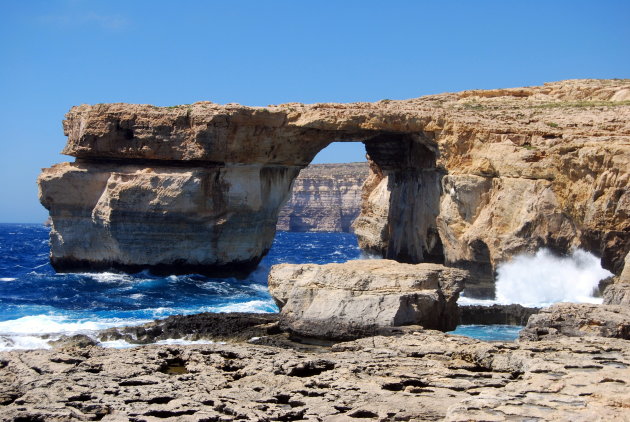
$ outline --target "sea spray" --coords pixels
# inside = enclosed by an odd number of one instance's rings
[[[527,306],[545,306],[558,302],[600,303],[601,299],[593,297],[593,292],[597,288],[599,281],[614,274],[601,267],[600,260],[595,256],[579,248],[567,256],[558,256],[546,249],[541,249],[533,255],[517,255],[510,261],[499,265],[497,269],[496,298],[499,303],[507,304],[516,303]]]

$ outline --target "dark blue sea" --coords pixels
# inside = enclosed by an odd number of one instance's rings
[[[267,288],[267,276],[271,266],[280,263],[318,263],[343,262],[361,257],[355,235],[343,233],[306,233],[278,232],[271,250],[254,273],[244,280],[211,278],[199,275],[155,276],[145,272],[134,274],[106,273],[55,273],[49,263],[49,229],[43,225],[21,224],[0,224],[0,350],[23,348],[46,347],[46,341],[39,336],[46,334],[57,335],[64,333],[86,332],[116,326],[138,324],[176,314],[189,314],[203,312],[278,312]],[[514,338],[518,329],[507,329],[492,337],[485,328],[460,327],[458,334],[501,340]]]

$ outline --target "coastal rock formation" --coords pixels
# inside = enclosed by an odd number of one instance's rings
[[[269,276],[269,289],[281,311],[280,326],[297,335],[328,339],[348,339],[357,338],[377,332],[380,328],[410,325],[420,325],[426,328],[446,331],[455,329],[457,322],[457,300],[467,278],[468,274],[464,271],[435,264],[403,264],[390,260],[357,260],[339,264],[282,264],[273,266]]]
[[[273,420],[344,421],[357,419],[390,421],[429,420],[467,421],[510,420],[625,420],[630,402],[630,350],[626,340],[594,337],[581,339],[565,337],[552,341],[505,343],[489,343],[427,330],[421,330],[401,336],[374,337],[343,343],[311,353],[300,350],[240,343],[181,346],[146,346],[121,350],[90,347],[0,353],[0,421],[100,420],[105,421],[136,420],[198,421]]]
[[[63,163],[46,170],[39,178],[42,203],[49,208],[53,221],[51,233],[51,263],[56,270],[104,270],[115,268],[133,272],[148,268],[158,273],[176,273],[245,274],[257,265],[260,259],[269,249],[274,236],[276,215],[298,169],[272,169],[259,166],[182,167],[154,164],[150,167],[139,165],[79,161],[74,163]]]
[[[626,99],[630,80],[571,80],[533,87],[440,94],[410,100],[369,103],[304,105],[295,103],[256,108],[230,104],[222,106],[206,102],[174,107],[116,104],[72,107],[63,124],[69,140],[63,152],[76,158],[76,162],[47,168],[40,177],[40,197],[53,219],[51,257],[57,270],[108,267],[174,269],[184,271],[246,270],[254,266],[272,243],[279,207],[288,198],[291,182],[322,148],[334,141],[361,141],[366,145],[371,171],[363,191],[362,213],[354,225],[361,246],[384,257],[410,263],[431,262],[460,266],[476,273],[478,279],[491,280],[497,264],[516,254],[545,246],[563,252],[578,245],[601,256],[604,267],[619,275],[630,246],[630,103]]]
[[[368,163],[346,163],[344,164],[314,164],[302,169],[293,183],[291,197],[280,210],[277,225],[277,230],[300,232],[350,232],[352,223],[359,214],[361,208],[362,188],[364,182],[368,175]]]
[[[603,303],[610,305],[622,305],[630,307],[630,253],[626,255],[623,269],[619,277],[615,278],[614,279],[613,283],[609,284],[604,291],[603,296],[604,300]]]
[[[522,326],[526,325],[530,317],[540,311],[541,308],[527,307],[517,304],[501,305],[495,304],[490,306],[476,305],[459,306],[459,316],[460,314],[459,324],[466,325],[513,325]]]
[[[530,340],[553,339],[561,336],[582,337],[594,336],[618,338],[630,340],[630,308],[616,305],[601,305],[566,303],[559,303],[543,309],[537,314],[530,317],[526,326],[520,333],[520,339]]]

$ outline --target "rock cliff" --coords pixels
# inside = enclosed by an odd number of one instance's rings
[[[287,202],[280,210],[277,226],[278,230],[302,232],[310,231],[333,232],[350,232],[352,224],[359,214],[361,208],[362,186],[368,175],[369,170],[367,163],[346,163],[342,164],[314,164],[302,169],[293,184],[291,196]]]
[[[490,279],[497,264],[517,253],[546,246],[562,252],[577,245],[601,255],[603,265],[618,274],[630,247],[630,80],[572,80],[531,87],[439,94],[411,100],[368,103],[303,105],[295,103],[260,108],[206,103],[163,108],[146,105],[110,104],[72,107],[63,124],[68,142],[63,152],[77,160],[44,170],[39,179],[41,201],[49,210],[53,221],[51,259],[58,270],[111,267],[213,272],[251,269],[272,244],[279,207],[287,199],[291,182],[322,148],[334,141],[362,141],[369,156],[371,171],[363,191],[362,211],[354,226],[362,246],[385,257],[412,263],[427,261],[461,266]]]

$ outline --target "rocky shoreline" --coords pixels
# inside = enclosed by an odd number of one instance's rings
[[[70,338],[57,342],[53,350],[0,352],[0,421],[130,420],[135,421],[171,420],[175,421],[290,420],[335,421],[362,419],[387,421],[402,420],[588,420],[625,420],[630,402],[630,348],[627,340],[617,338],[558,336],[550,341],[484,342],[412,326],[353,341],[311,344],[295,341],[278,329],[278,315],[253,314],[203,314],[193,316],[173,317],[143,326],[102,332],[103,338],[135,339],[139,344],[187,332],[190,339],[208,336],[223,341],[214,344],[178,345],[151,345],[119,350],[102,348],[83,338]]]
[[[105,329],[94,338],[80,335],[49,341],[53,349],[0,352],[0,421],[73,421],[78,420],[127,421],[233,421],[240,420],[273,421],[307,420],[328,422],[361,419],[384,421],[438,420],[453,421],[523,420],[625,420],[630,403],[630,308],[624,305],[559,304],[540,310],[515,305],[462,307],[458,314],[455,302],[469,274],[465,271],[436,264],[403,264],[387,260],[360,260],[337,264],[282,264],[273,267],[269,277],[270,292],[282,310],[279,314],[213,313],[170,317],[139,326]],[[521,323],[529,315],[526,325],[515,342],[485,342],[425,328],[437,322],[444,331],[459,321],[482,323]],[[137,347],[120,349],[102,348],[98,342],[122,341]]]

